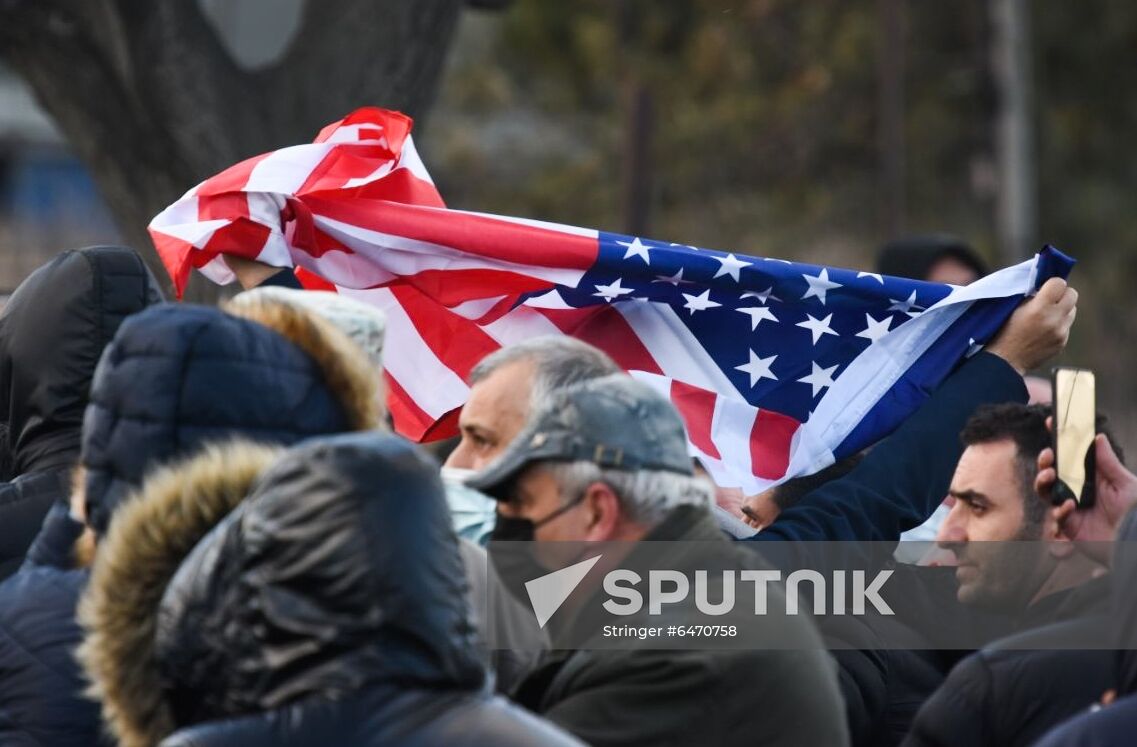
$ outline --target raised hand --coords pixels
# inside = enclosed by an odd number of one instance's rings
[[[1036,295],[1021,304],[986,349],[1004,359],[1021,374],[1039,366],[1062,351],[1068,341],[1070,330],[1075,318],[1078,293],[1061,278],[1051,278],[1043,284]]]
[[[1107,563],[1111,560],[1109,542],[1113,539],[1118,525],[1127,511],[1137,503],[1137,477],[1122,464],[1104,434],[1098,434],[1095,438],[1096,474],[1095,478],[1096,500],[1093,508],[1078,510],[1076,501],[1069,499],[1052,509],[1062,535],[1071,540],[1082,542],[1083,552],[1100,562]],[[1056,477],[1054,450],[1047,448],[1039,453],[1035,490],[1043,499],[1050,500]]]

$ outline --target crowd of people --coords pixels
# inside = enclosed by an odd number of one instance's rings
[[[216,308],[167,302],[140,257],[128,248],[96,247],[63,253],[23,281],[0,314],[0,663],[0,746],[508,745],[1125,745],[1137,729],[1137,600],[1134,596],[1137,482],[1103,421],[1095,443],[1097,502],[1089,510],[1052,499],[1055,476],[1048,406],[1033,403],[1024,378],[1064,350],[1076,314],[1077,292],[1054,278],[1023,302],[985,349],[964,361],[895,432],[862,454],[760,496],[731,497],[711,483],[690,457],[683,422],[669,401],[623,372],[604,352],[570,337],[540,337],[500,349],[473,367],[457,440],[443,456],[390,433],[381,374],[386,323],[377,309],[332,293],[301,290],[290,271],[237,273],[248,289]],[[750,567],[755,553],[774,569],[811,542],[871,543],[892,548],[931,517],[939,552],[908,559],[901,551],[876,560],[931,626],[895,618],[822,615],[757,619],[747,647],[596,645],[582,607],[570,642],[567,626],[540,624],[500,578],[510,574],[484,543],[689,543],[674,567]],[[983,273],[964,253],[940,246],[915,273]],[[935,632],[978,628],[995,632],[976,650],[945,646]],[[771,604],[784,607],[792,591],[773,584]]]

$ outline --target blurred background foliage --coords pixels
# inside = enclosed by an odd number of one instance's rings
[[[449,205],[635,233],[732,251],[867,268],[898,223],[903,233],[947,232],[968,240],[994,267],[1008,264],[997,238],[996,92],[991,70],[992,4],[986,0],[902,3],[905,20],[903,43],[903,143],[903,216],[882,216],[879,81],[880,1],[579,0],[571,3],[515,0],[505,13],[464,15],[441,91],[423,139],[424,156]],[[1101,409],[1113,413],[1129,443],[1137,443],[1137,412],[1131,405],[1129,372],[1136,360],[1137,316],[1128,303],[1137,274],[1137,141],[1137,98],[1128,95],[1137,83],[1137,3],[1120,0],[1089,0],[1083,3],[1034,2],[1029,8],[1038,243],[1052,243],[1081,260],[1071,280],[1082,293],[1078,323],[1063,362],[1097,368]],[[628,203],[628,153],[637,139],[648,141],[648,155],[636,166],[646,184],[647,220],[637,223]],[[647,127],[635,131],[629,123],[637,89],[651,100]]]
[[[451,207],[552,220],[714,248],[868,269],[881,243],[902,234],[948,232],[969,241],[994,267],[1009,264],[1020,252],[1000,237],[999,84],[995,73],[996,7],[1017,3],[1024,10],[1029,76],[1019,83],[1030,93],[1030,186],[1037,200],[1031,233],[1080,259],[1072,280],[1082,293],[1078,323],[1064,362],[1098,369],[1101,409],[1113,413],[1128,444],[1137,444],[1137,409],[1131,406],[1129,370],[1136,364],[1137,316],[1128,304],[1137,275],[1137,141],[1137,3],[1127,0],[1058,3],[1039,0],[956,0],[950,3],[906,0],[480,0],[465,8],[450,49],[439,41],[438,55],[449,55],[437,95],[417,134],[423,158]],[[115,238],[110,223],[73,210],[43,221],[47,233],[14,232],[12,179],[28,150],[0,134],[0,261],[24,272],[35,266],[36,253]]]

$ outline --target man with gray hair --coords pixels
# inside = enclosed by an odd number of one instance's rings
[[[596,650],[601,630],[590,613],[595,606],[578,598],[576,604],[565,604],[553,632],[554,648],[512,693],[516,700],[594,746],[677,744],[749,745],[848,744],[848,737],[836,677],[817,632],[807,618],[772,615],[758,620],[762,648],[711,648],[705,641],[669,648],[656,639],[616,649]],[[670,403],[646,385],[620,373],[549,391],[523,430],[490,466],[468,483],[499,501],[494,540],[537,540],[537,555],[574,550],[573,542],[683,542],[690,552],[667,562],[717,568],[756,562],[720,532],[711,514],[712,486],[693,474],[683,423]],[[778,586],[768,595],[774,609],[786,604]],[[625,545],[624,562],[639,557],[636,549]],[[498,551],[491,544],[491,557],[499,563]]]
[[[461,441],[445,462],[447,468],[477,470],[484,468],[508,446],[522,429],[536,405],[543,403],[552,391],[588,380],[620,372],[620,368],[605,353],[588,344],[567,336],[541,336],[502,348],[486,357],[473,368],[469,376],[470,394],[459,418]]]

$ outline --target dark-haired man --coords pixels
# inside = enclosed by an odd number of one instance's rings
[[[1061,539],[1060,520],[1048,510],[1049,506],[1033,489],[1038,454],[1051,443],[1045,421],[1050,409],[1042,407],[1005,404],[981,408],[968,422],[961,435],[965,449],[956,468],[949,494],[955,503],[940,529],[936,542],[956,555],[959,601],[1018,614],[1051,594],[1082,585],[1098,566]]]
[[[940,745],[1029,745],[1052,725],[1090,706],[1109,684],[1113,659],[1112,651],[1080,649],[1107,636],[1108,582],[1097,561],[1078,551],[1063,530],[1075,509],[1072,502],[1055,511],[1035,487],[1039,455],[1051,444],[1046,423],[1049,407],[1008,404],[980,408],[960,434],[965,447],[952,480],[950,495],[955,502],[936,539],[957,556],[958,601],[1011,616],[1023,632],[998,642],[962,660],[922,707],[904,744],[908,747]]]

